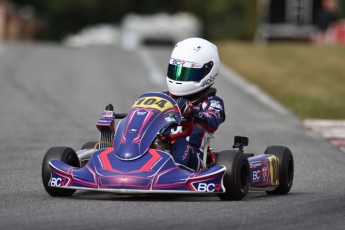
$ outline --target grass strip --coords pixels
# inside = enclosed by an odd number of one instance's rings
[[[318,45],[306,43],[275,43],[264,45],[259,45],[251,43],[221,41],[217,43],[221,61],[261,88],[274,98],[290,109],[303,119],[304,118],[345,119],[345,45]]]

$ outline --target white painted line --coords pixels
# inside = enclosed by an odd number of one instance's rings
[[[246,93],[255,97],[258,101],[267,106],[276,112],[280,114],[285,115],[291,114],[291,112],[284,107],[279,103],[273,99],[256,86],[246,80],[241,76],[222,63],[220,65],[220,71],[222,75],[223,76],[232,84],[236,86],[242,90]]]
[[[161,72],[161,71],[158,66],[159,66],[157,62],[154,59],[151,53],[144,47],[140,47],[137,52],[138,54],[149,74],[149,78],[151,82],[157,86],[163,86],[165,83],[165,74]]]
[[[326,120],[322,119],[305,119],[304,121],[304,125],[307,127],[321,127],[319,128],[328,127],[326,128],[333,127],[341,127],[345,128],[345,121]]]
[[[327,138],[345,138],[345,129],[338,129],[336,130],[326,130],[322,132],[322,135]]]
[[[326,127],[314,126],[316,127],[312,126],[308,126],[304,125],[304,127],[311,130],[315,132],[321,133],[326,132],[343,132],[344,134],[345,127]]]

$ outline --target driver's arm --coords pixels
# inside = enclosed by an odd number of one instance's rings
[[[209,96],[205,101],[200,104],[199,109],[198,107],[194,107],[193,111],[194,121],[199,124],[203,127],[208,131],[212,133],[216,131],[221,123],[225,121],[224,105],[223,100],[216,96]]]

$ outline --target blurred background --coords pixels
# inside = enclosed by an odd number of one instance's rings
[[[179,12],[190,12],[199,18],[204,26],[203,33],[204,36],[215,39],[222,38],[228,38],[251,39],[255,31],[256,15],[256,4],[249,0],[242,1],[238,0],[236,1],[218,0],[211,3],[201,3],[195,0],[187,1],[178,0],[174,1],[144,0],[139,2],[134,0],[120,0],[116,1],[102,0],[77,0],[73,1],[63,0],[54,0],[50,1],[36,0],[17,0],[2,2],[2,8],[5,8],[7,20],[11,28],[15,22],[19,24],[24,23],[18,27],[25,27],[29,18],[35,21],[36,26],[35,31],[35,38],[39,39],[60,40],[69,34],[78,32],[82,28],[88,25],[108,23],[120,25],[126,15],[131,14],[150,15],[158,13],[162,13],[175,14]]]
[[[345,0],[216,0],[212,1],[182,0],[167,1],[153,0],[118,0],[114,1],[106,0],[14,0],[10,1],[0,1],[0,40],[5,42],[32,41],[61,43],[69,47],[85,47],[95,45],[120,45],[127,49],[134,49],[143,44],[166,45],[170,48],[175,43],[187,37],[199,36],[211,40],[218,45],[222,61],[227,65],[258,86],[297,114],[300,118],[330,118],[341,119],[345,118],[345,89],[344,68],[345,52],[343,44],[345,43]]]
[[[128,21],[128,15],[152,16],[158,13],[172,16],[182,12],[186,12],[199,20],[201,36],[211,40],[220,39],[238,39],[242,40],[265,39],[299,39],[308,40],[316,30],[325,31],[329,25],[344,16],[345,10],[345,1],[329,0],[282,0],[278,1],[262,0],[217,0],[210,2],[203,2],[192,0],[188,1],[178,0],[171,1],[145,0],[139,2],[134,0],[119,0],[115,1],[105,0],[52,0],[48,1],[40,0],[13,0],[11,1],[0,1],[0,27],[1,40],[33,40],[31,39],[61,41],[69,35],[74,34],[87,26],[101,24],[109,24],[120,26]],[[175,29],[175,33],[182,32]]]

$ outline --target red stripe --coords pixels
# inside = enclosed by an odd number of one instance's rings
[[[202,126],[204,128],[209,132],[213,133],[217,130],[213,128],[202,122],[197,123]]]
[[[109,160],[107,155],[115,150],[112,148],[108,148],[106,149],[100,154],[99,155],[100,158],[103,166],[103,170],[111,170],[112,168],[112,167]]]

